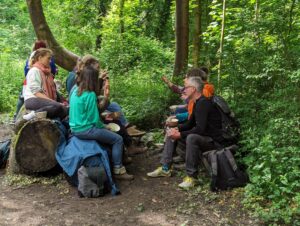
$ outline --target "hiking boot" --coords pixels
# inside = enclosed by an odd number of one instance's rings
[[[195,179],[191,177],[187,176],[183,179],[183,182],[178,185],[179,187],[183,189],[187,189],[191,188],[195,186]]]
[[[147,173],[147,176],[150,177],[156,178],[157,177],[169,177],[171,176],[171,172],[170,168],[168,171],[163,170],[161,165],[160,167],[159,167],[155,170],[152,172]]]
[[[141,131],[135,128],[137,127],[133,126],[130,126],[132,127],[127,128],[127,134],[128,132],[129,136],[136,137],[142,136],[146,133],[145,131]]]
[[[176,170],[185,170],[186,167],[185,163],[179,163],[177,164],[173,164],[173,168]]]
[[[127,155],[130,156],[143,153],[147,151],[147,148],[143,147],[139,147],[131,145],[131,147],[130,145],[127,149]]]
[[[177,156],[173,157],[173,163],[183,163],[185,160],[180,156]]]
[[[123,166],[119,168],[113,168],[114,178],[118,180],[133,180],[134,178],[134,176],[127,173],[125,167]]]

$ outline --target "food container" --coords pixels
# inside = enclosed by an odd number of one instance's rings
[[[176,127],[178,124],[178,119],[174,118],[172,118],[168,120],[167,123],[169,127]]]
[[[118,124],[112,123],[110,123],[106,125],[106,128],[114,132],[118,132],[120,130],[120,126]]]

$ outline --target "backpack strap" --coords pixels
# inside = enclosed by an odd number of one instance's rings
[[[211,163],[211,167],[212,175],[217,176],[218,169],[217,164],[217,156],[216,152],[218,151],[215,150],[210,153],[209,154],[210,159]]]
[[[229,162],[234,172],[236,172],[236,171],[238,168],[234,158],[230,150],[226,148],[224,150],[225,155]]]

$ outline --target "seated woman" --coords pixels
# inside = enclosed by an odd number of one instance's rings
[[[129,124],[124,115],[121,108],[117,103],[109,101],[110,93],[110,87],[109,80],[107,72],[105,72],[100,74],[99,86],[100,86],[102,97],[97,99],[99,99],[98,105],[100,112],[108,111],[109,112],[118,112],[119,118],[111,118],[107,117],[104,119],[106,124],[107,123],[113,122],[118,124],[121,128],[118,134],[122,136],[128,155],[133,155],[142,153],[146,151],[145,148],[133,146],[131,136],[140,136],[145,134],[145,132],[140,131],[133,126],[129,126]],[[67,88],[70,96],[76,83],[80,82],[79,74],[80,74],[84,67],[91,66],[98,71],[100,67],[99,61],[91,55],[85,55],[82,59],[78,60],[77,64],[73,72],[70,72],[68,77],[66,81]]]
[[[72,134],[80,139],[89,140],[95,140],[100,143],[107,144],[112,146],[112,153],[113,173],[116,179],[132,180],[134,175],[127,174],[126,170],[122,163],[123,144],[123,140],[121,136],[108,130],[100,119],[97,102],[97,97],[100,91],[100,86],[98,76],[100,72],[91,66],[85,66],[80,72],[76,80],[77,86],[74,87],[71,93],[70,102],[69,124],[71,129]]]
[[[29,57],[26,61],[24,69],[24,73],[25,79],[28,73],[30,69],[29,61],[30,63],[31,57],[37,49],[43,48],[47,48],[47,44],[45,41],[41,40],[37,40],[33,45],[32,51]],[[13,119],[15,121],[18,114],[20,110],[24,103],[23,91],[23,86],[22,84],[22,89],[19,95],[15,113]],[[55,61],[53,57],[52,56],[50,63],[51,72],[53,75],[54,77],[58,72],[58,70],[55,64]]]
[[[30,68],[26,77],[26,83],[23,90],[23,94],[25,102],[25,108],[37,112],[46,111],[49,118],[57,118],[64,119],[67,115],[67,108],[62,104],[57,102],[57,93],[55,84],[53,76],[51,72],[50,63],[52,55],[51,49],[41,48],[36,50],[32,56],[29,64]]]
[[[120,114],[119,120],[123,126],[127,129],[127,131],[130,135],[137,136],[141,136],[145,134],[146,133],[137,129],[129,123],[124,114],[121,107],[118,103],[109,101],[109,92],[108,95],[104,95],[103,97],[102,104],[103,105],[102,110],[106,110],[112,112],[119,112]],[[72,90],[72,89],[76,83],[75,81],[78,74],[83,67],[88,66],[92,66],[96,69],[99,70],[99,62],[97,59],[90,55],[86,55],[80,59],[79,59],[76,66],[69,74],[66,80],[66,88],[69,95],[69,97]],[[105,73],[101,73],[100,78],[101,84],[105,84],[104,80],[108,81],[108,76],[107,72],[103,72]]]

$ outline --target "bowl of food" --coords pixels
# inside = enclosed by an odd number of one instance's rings
[[[172,105],[170,106],[169,107],[170,110],[173,114],[175,112],[178,106],[179,105]]]
[[[170,127],[176,127],[178,124],[178,119],[174,118],[171,118],[167,120],[167,125]]]
[[[120,130],[120,126],[118,124],[114,123],[110,123],[106,125],[106,128],[110,130],[110,131],[117,132]]]

